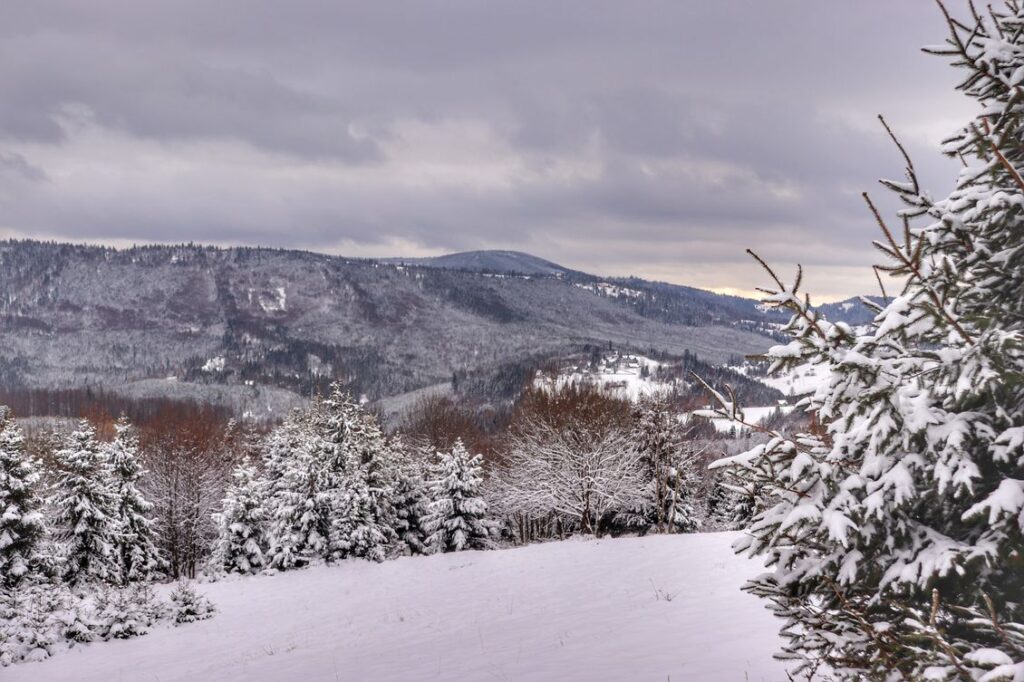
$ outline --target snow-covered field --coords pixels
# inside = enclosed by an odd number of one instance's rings
[[[776,406],[742,407],[743,417],[748,423],[756,424],[760,424],[773,415],[777,410],[785,414],[792,412],[795,408],[789,404],[784,406]],[[728,432],[734,428],[740,431],[746,429],[740,422],[725,418],[714,418],[709,420],[715,428],[717,432]]]
[[[635,402],[641,398],[663,394],[671,390],[672,384],[659,382],[650,377],[664,364],[640,355],[614,355],[603,358],[596,370],[586,367],[576,367],[553,378],[539,373],[534,383],[535,387],[553,390],[559,390],[570,384],[590,383],[618,397]]]
[[[757,379],[767,385],[777,389],[787,396],[797,396],[814,392],[824,383],[828,380],[827,370],[821,366],[809,365],[802,365],[778,376],[764,377]]]
[[[777,623],[758,600],[738,590],[744,579],[759,572],[756,563],[733,556],[729,546],[736,534],[720,533],[620,539],[573,540],[492,552],[467,552],[396,560],[379,564],[357,561],[275,575],[235,579],[199,586],[220,608],[214,619],[175,628],[158,628],[142,638],[93,644],[62,653],[42,663],[21,664],[1,670],[4,682],[90,681],[344,681],[436,680],[727,681],[786,680],[782,665],[770,657],[778,646]]]

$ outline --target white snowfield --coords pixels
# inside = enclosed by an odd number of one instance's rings
[[[749,423],[756,424],[760,424],[766,420],[778,410],[785,414],[792,412],[796,407],[789,405],[783,406],[770,406],[742,407],[743,419]],[[726,418],[713,418],[709,420],[718,433],[728,432],[734,428],[739,432],[749,429],[739,422]]]
[[[796,396],[815,392],[819,387],[828,382],[829,377],[826,368],[816,365],[810,365],[804,364],[778,376],[762,377],[758,379],[763,383],[778,390],[787,396]]]
[[[596,371],[586,367],[578,367],[562,372],[556,377],[548,376],[539,371],[534,381],[534,387],[550,390],[560,390],[573,384],[590,384],[606,391],[614,396],[636,402],[642,398],[666,394],[672,390],[673,384],[656,380],[653,375],[664,363],[639,355],[614,355],[603,357]],[[651,374],[644,376],[644,367]]]
[[[354,681],[440,680],[453,681],[761,681],[786,679],[782,664],[772,659],[779,625],[758,600],[738,589],[745,579],[759,572],[757,563],[733,556],[729,546],[736,534],[719,533],[620,539],[572,540],[491,552],[465,552],[427,557],[404,558],[379,564],[356,561],[269,576],[233,579],[198,587],[218,605],[219,613],[211,620],[178,627],[159,627],[141,638],[92,644],[63,652],[41,663],[20,664],[0,670],[4,682],[89,681],[175,682]]]

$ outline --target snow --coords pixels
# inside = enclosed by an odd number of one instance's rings
[[[225,357],[219,356],[207,360],[202,367],[200,371],[207,372],[223,372],[226,366]]]
[[[179,627],[159,628],[140,638],[92,644],[64,652],[44,662],[19,664],[3,670],[4,682],[159,680],[163,682],[206,680],[258,682],[284,680],[547,680],[599,682],[603,680],[785,680],[784,667],[771,656],[778,649],[777,623],[756,598],[738,590],[743,581],[760,571],[755,562],[734,556],[730,547],[737,534],[721,533],[556,542],[506,550],[403,558],[381,564],[362,561],[200,585],[199,591],[212,599],[219,610],[213,619]]]
[[[277,312],[282,312],[287,310],[287,297],[285,287],[276,287],[272,290],[264,290],[258,293],[252,289],[247,290],[248,303],[252,304],[254,300],[264,312],[270,313]]]
[[[643,291],[620,286],[605,282],[599,282],[594,284],[573,283],[576,287],[602,295],[614,298],[618,298],[622,297],[629,298],[638,298],[643,296]]]
[[[747,364],[737,365],[727,365],[727,368],[761,383],[778,390],[788,397],[801,396],[814,392],[821,386],[827,384],[828,378],[828,369],[818,365],[814,365],[805,363],[790,369],[782,369],[769,376],[761,376],[750,371],[751,367]],[[793,349],[779,352],[792,352],[796,358],[799,354],[799,349],[791,343],[777,348]]]
[[[771,406],[742,407],[743,417],[748,423],[756,424],[760,424],[777,411],[777,410],[784,414],[792,412],[795,408],[791,405],[777,405]],[[717,432],[723,433],[728,432],[734,427],[739,431],[748,428],[736,421],[725,418],[711,418],[709,420],[715,428]]]
[[[788,396],[797,396],[815,392],[818,388],[828,380],[828,369],[820,365],[805,364],[775,376],[763,377],[756,377],[759,381],[778,390]]]
[[[596,369],[585,367],[576,367],[561,373],[555,378],[539,373],[534,383],[536,387],[557,390],[571,384],[591,383],[619,397],[635,402],[643,397],[654,396],[668,392],[672,389],[672,384],[657,381],[652,377],[663,364],[658,361],[639,355],[612,354],[603,358]],[[645,366],[649,373],[647,377],[643,376]]]
[[[1001,481],[997,489],[984,500],[974,505],[962,514],[965,520],[988,511],[988,522],[991,526],[1003,515],[1016,516],[1024,507],[1024,481],[1007,478]]]
[[[284,287],[276,287],[273,292],[264,293],[259,296],[258,301],[261,308],[266,312],[277,312],[286,310],[287,297]]]

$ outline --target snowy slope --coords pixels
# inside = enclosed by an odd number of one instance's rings
[[[176,628],[158,629],[141,638],[87,645],[42,662],[16,665],[0,672],[4,682],[89,681],[186,681],[441,680],[678,681],[785,680],[782,665],[772,659],[778,624],[757,599],[739,591],[742,580],[759,572],[755,563],[733,556],[729,547],[733,533],[559,542],[493,552],[468,552],[374,564],[358,561],[270,576],[238,579],[200,586],[221,611],[211,620]]]
[[[760,377],[757,379],[788,396],[797,396],[812,393],[828,380],[827,370],[821,366],[813,365],[802,365],[780,375],[767,377]]]
[[[786,405],[782,406],[756,406],[752,407],[742,406],[743,418],[749,423],[756,424],[760,424],[774,414],[777,410],[785,414],[792,412],[796,408],[791,405]],[[747,430],[747,427],[737,421],[731,419],[721,418],[713,418],[709,420],[718,433],[728,432],[734,428],[739,432]]]
[[[661,367],[662,363],[640,355],[626,354],[627,355],[613,354],[602,358],[596,370],[585,366],[577,366],[552,377],[539,372],[534,382],[534,387],[552,390],[559,390],[569,385],[587,383],[592,384],[620,398],[636,401],[644,397],[654,396],[668,392],[673,388],[673,384],[660,382],[653,378],[654,373]],[[645,368],[649,374],[644,376]]]

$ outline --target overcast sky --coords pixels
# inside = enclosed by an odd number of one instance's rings
[[[428,255],[487,247],[524,250],[569,266],[611,276],[632,274],[715,289],[747,291],[765,280],[742,251],[751,246],[785,269],[801,261],[820,300],[873,292],[874,226],[858,193],[884,194],[876,178],[900,176],[903,164],[874,117],[883,112],[906,143],[935,195],[949,191],[956,169],[937,154],[937,143],[973,112],[954,87],[958,74],[942,60],[919,51],[946,36],[932,0],[843,2],[817,0],[620,2],[528,0],[509,2],[369,2],[250,0],[34,0],[0,5],[0,235],[123,244],[172,241],[287,246],[350,255]]]

